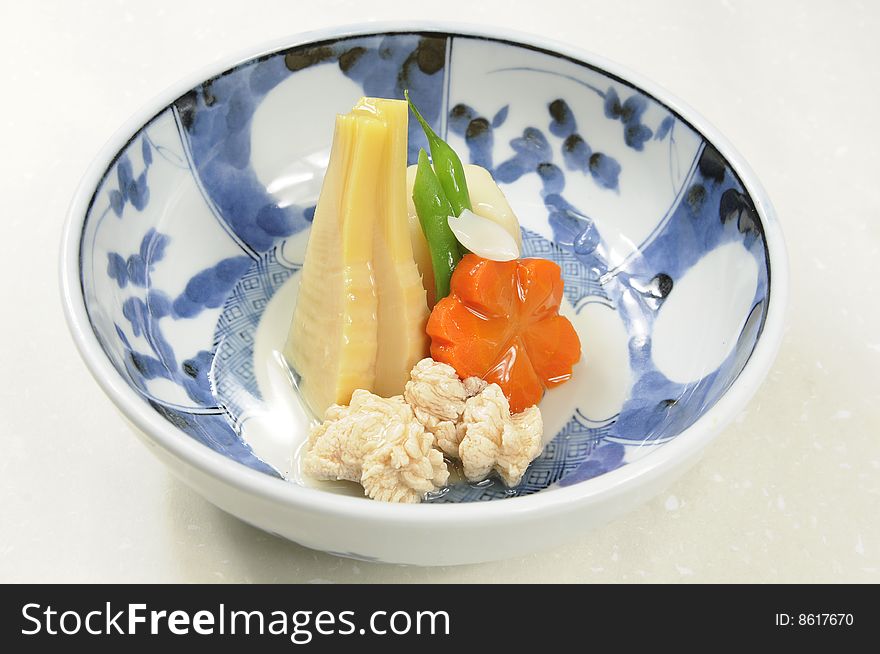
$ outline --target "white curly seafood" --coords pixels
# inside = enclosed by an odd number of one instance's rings
[[[543,423],[539,409],[535,405],[522,413],[511,415],[508,401],[499,386],[474,377],[462,381],[451,366],[426,358],[415,364],[403,396],[383,398],[360,388],[354,392],[349,406],[331,405],[326,411],[323,423],[312,430],[304,460],[304,472],[318,480],[347,480],[360,483],[369,497],[382,501],[415,503],[421,501],[426,493],[437,490],[448,482],[449,472],[442,454],[462,461],[465,477],[470,481],[481,481],[495,471],[508,487],[518,484],[530,463],[542,450]]]
[[[476,377],[471,377],[462,382],[453,368],[446,364],[437,362],[430,358],[425,358],[418,362],[411,372],[411,380],[405,385],[404,398],[412,407],[416,417],[426,430],[434,435],[438,447],[450,457],[458,458],[459,440],[457,426],[465,407],[466,400],[486,388],[486,382]]]
[[[533,406],[518,414],[511,415],[508,401],[498,384],[490,384],[482,392],[466,401],[461,421],[457,428],[460,441],[458,455],[462,462],[465,477],[470,481],[484,480],[492,471],[496,472],[507,486],[514,486],[520,482],[528,466],[542,451],[543,422],[538,406]]]
[[[399,396],[383,398],[364,390],[355,390],[349,406],[332,405],[326,410],[324,422],[312,430],[304,462],[304,471],[315,479],[356,481],[362,485],[367,496],[381,501],[415,503],[420,501],[425,493],[436,490],[447,482],[449,473],[441,452],[433,447],[434,438],[416,418],[411,407]]]

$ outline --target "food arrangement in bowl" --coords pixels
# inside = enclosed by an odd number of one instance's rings
[[[364,97],[349,114],[338,115],[328,168],[313,219],[284,359],[306,405],[324,418],[312,429],[305,449],[303,470],[314,479],[359,482],[370,498],[396,502],[417,502],[448,488],[449,472],[444,456],[459,460],[466,481],[485,482],[493,471],[507,487],[515,487],[542,448],[543,423],[537,405],[545,387],[567,382],[580,355],[580,339],[569,321],[558,313],[563,287],[559,265],[545,259],[518,260],[520,228],[505,198],[484,168],[472,167],[475,192],[471,194],[464,168],[455,151],[439,138],[413,107],[431,146],[433,166],[425,150],[419,150],[418,162],[407,176],[407,104],[401,100]],[[407,215],[407,197],[414,210]],[[474,204],[486,217],[473,213]]]
[[[687,467],[758,386],[778,346],[786,284],[782,236],[756,181],[723,138],[667,94],[610,64],[559,45],[459,28],[369,27],[279,45],[182,86],[120,131],[89,172],[71,209],[62,268],[67,313],[76,341],[95,376],[158,456],[208,499],[248,522],[318,549],[374,560],[438,565],[501,558],[551,545],[619,514],[658,491]]]

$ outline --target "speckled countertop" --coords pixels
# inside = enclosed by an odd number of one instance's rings
[[[0,390],[4,421],[0,453],[0,581],[425,581],[429,582],[640,581],[880,582],[880,286],[875,266],[880,256],[880,134],[875,113],[880,99],[880,5],[864,2],[545,2],[500,2],[326,1],[306,4],[277,1],[160,2],[4,2],[0,11],[0,75],[4,89],[0,115],[0,185],[4,199],[0,339],[3,368]],[[126,118],[182,75],[260,42],[294,32],[365,20],[409,18],[485,22],[566,40],[635,69],[689,102],[729,137],[761,178],[780,216],[790,252],[792,283],[785,341],[769,377],[749,406],[678,483],[633,513],[561,548],[516,560],[454,568],[427,569],[366,564],[317,553],[257,531],[213,507],[171,476],[134,437],[85,369],[68,337],[58,297],[56,255],[64,214],[77,182],[99,147]]]

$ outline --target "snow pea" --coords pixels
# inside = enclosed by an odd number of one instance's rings
[[[451,215],[458,217],[463,209],[472,209],[466,180],[461,160],[453,148],[439,137],[426,122],[410,98],[406,90],[405,96],[410,107],[421,126],[429,143],[434,170],[452,209]]]
[[[453,214],[450,203],[424,149],[419,150],[418,165],[413,187],[413,199],[420,224],[428,245],[433,267],[435,288],[435,303],[449,294],[452,273],[462,256],[459,244],[448,223],[448,217]]]

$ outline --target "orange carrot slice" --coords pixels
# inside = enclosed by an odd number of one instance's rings
[[[510,401],[511,411],[519,412],[539,402],[545,390],[570,380],[573,365],[580,359],[581,347],[578,335],[569,321],[558,314],[563,292],[563,283],[559,266],[547,259],[523,259],[505,262],[491,261],[469,253],[459,263],[452,276],[449,295],[435,305],[427,325],[427,332],[431,340],[431,355],[436,360],[451,365],[462,378],[477,376],[491,383],[498,383]]]

